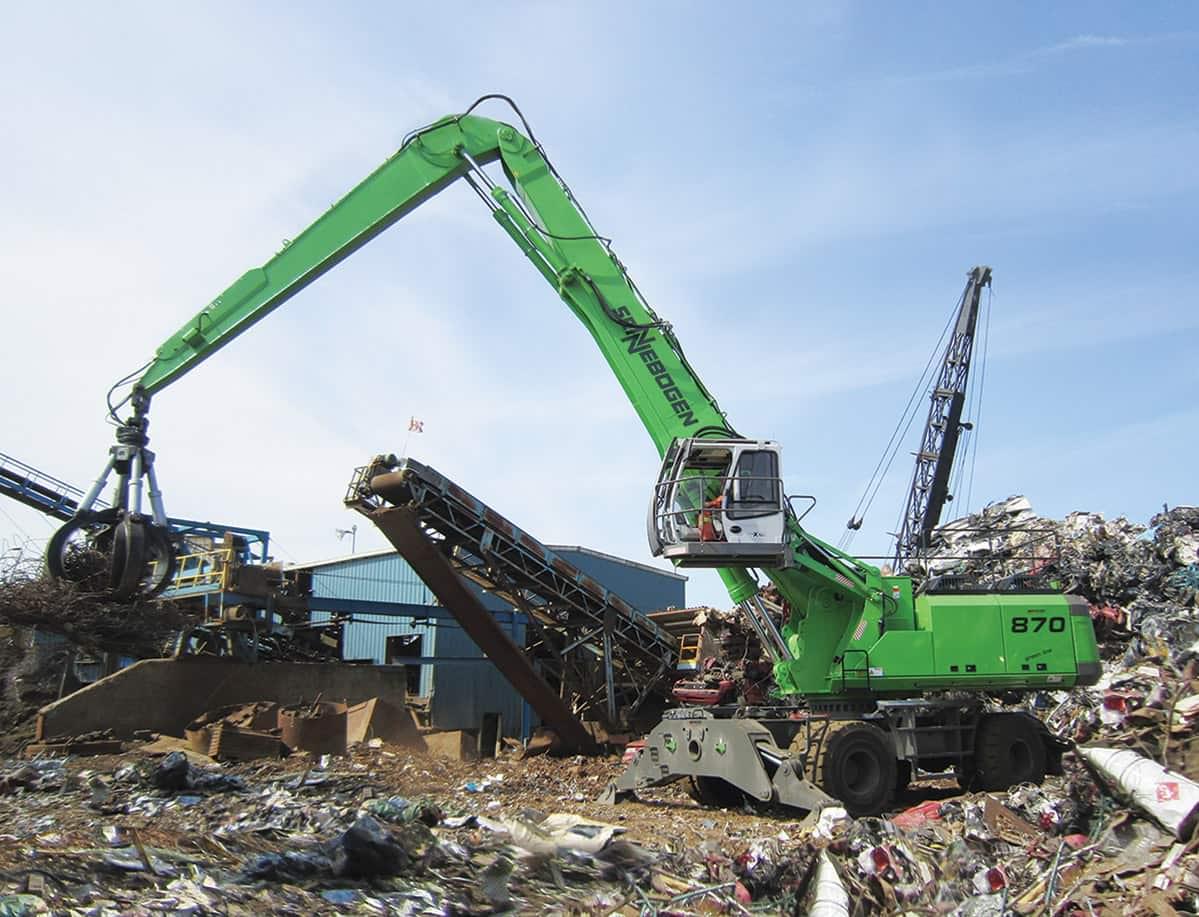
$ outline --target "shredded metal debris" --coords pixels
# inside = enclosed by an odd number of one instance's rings
[[[500,912],[622,914],[754,913],[873,914],[1167,914],[1199,912],[1199,746],[1195,741],[1199,710],[1199,509],[1178,508],[1160,513],[1146,526],[1079,513],[1057,522],[1036,517],[1024,498],[1014,498],[941,530],[925,574],[976,577],[1035,576],[1086,597],[1102,639],[1104,675],[1094,687],[995,700],[1025,706],[1076,749],[1065,756],[1063,774],[1001,793],[964,793],[950,775],[918,774],[886,817],[853,819],[835,807],[803,817],[792,811],[701,808],[678,786],[612,810],[594,802],[621,766],[619,759],[523,757],[517,749],[483,761],[446,760],[347,728],[345,755],[296,750],[288,756],[218,762],[182,739],[127,743],[122,754],[83,758],[71,748],[105,749],[102,736],[71,737],[31,759],[0,759],[0,915],[50,913],[109,915],[134,912],[479,914]],[[754,697],[756,649],[724,611],[701,612],[710,640],[691,682],[700,687],[734,680],[738,698]],[[219,726],[276,738],[266,704],[215,712],[193,725],[198,736]]]

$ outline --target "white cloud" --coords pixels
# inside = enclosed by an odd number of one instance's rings
[[[1078,52],[1189,42],[1199,39],[1199,32],[1182,31],[1178,32],[1128,36],[1104,35],[1084,33],[1028,50],[975,63],[920,72],[887,76],[876,82],[889,85],[950,83],[962,81],[981,81],[1028,75],[1047,65],[1050,59]]]
[[[1039,50],[1044,53],[1056,53],[1083,49],[1123,47],[1135,40],[1124,37],[1087,34],[1081,34]]]
[[[673,274],[708,276],[760,268],[850,240],[875,245],[904,234],[932,231],[948,232],[1041,224],[1046,220],[1081,220],[1085,213],[1123,210],[1199,189],[1199,177],[1188,164],[1199,158],[1199,130],[1185,120],[1140,126],[1114,119],[1101,124],[1036,126],[1016,134],[958,130],[954,124],[937,122],[926,136],[914,135],[909,118],[863,112],[861,117],[834,134],[795,150],[782,174],[770,160],[756,161],[730,182],[721,162],[697,165],[700,178],[662,189],[650,171],[636,177],[620,196],[634,213],[638,202],[653,197],[661,202],[621,242],[621,248],[637,250],[637,262],[670,266]]]

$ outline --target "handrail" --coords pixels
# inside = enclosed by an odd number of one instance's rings
[[[675,491],[676,486],[694,482],[698,486],[706,488],[718,483],[722,495],[728,482],[770,482],[776,489],[776,493],[783,494],[783,480],[777,476],[727,475],[718,476],[695,475],[661,480],[655,487],[655,493],[653,518],[658,532],[665,534],[664,525],[696,527],[686,517],[690,515],[697,517],[701,514],[708,513],[724,519],[731,513],[741,514],[755,511],[752,505],[758,501],[735,500],[728,503],[707,501],[695,507],[681,508],[672,507],[664,508],[668,496]],[[762,502],[760,516],[783,511],[783,502]],[[672,542],[681,539],[663,539]]]
[[[229,575],[234,566],[236,551],[231,547],[219,547],[211,550],[182,555],[178,559],[178,569],[169,589],[176,590],[190,589],[207,586],[219,586],[221,591],[226,591],[229,585]]]
[[[82,496],[84,492],[80,489],[66,482],[56,478],[4,453],[0,453],[0,468],[7,466],[14,466],[25,475],[28,479],[39,483],[51,485],[64,495],[78,497]]]

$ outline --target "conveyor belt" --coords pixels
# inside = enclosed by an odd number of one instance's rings
[[[527,614],[536,633],[530,649],[544,660],[557,662],[565,694],[574,694],[576,708],[606,712],[610,724],[627,717],[650,695],[668,692],[666,677],[675,668],[676,640],[624,600],[435,470],[411,458],[399,461],[379,459],[357,470],[345,503],[368,516],[389,504],[413,509],[427,538],[437,546],[458,573]]]
[[[84,492],[73,486],[44,473],[10,456],[0,453],[0,493],[60,520],[66,521],[72,517]]]

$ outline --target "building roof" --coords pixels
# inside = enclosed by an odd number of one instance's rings
[[[297,562],[286,565],[285,569],[292,570],[304,570],[346,562],[388,555],[396,555],[397,553],[394,548],[382,548],[346,555],[341,555],[328,558],[304,562]]]
[[[576,552],[611,561],[619,564],[679,580],[686,581],[687,577],[678,573],[578,545],[545,545],[551,550],[557,553],[568,552]],[[307,570],[342,563],[389,555],[396,555],[394,548],[383,548],[347,555],[342,555],[324,559],[290,564],[285,567],[289,570]]]
[[[655,573],[680,580],[686,581],[688,577],[670,570],[664,569],[578,545],[545,545],[551,550],[559,553],[568,551],[585,554],[649,572]]]

